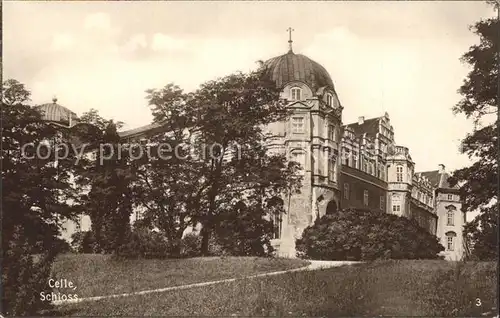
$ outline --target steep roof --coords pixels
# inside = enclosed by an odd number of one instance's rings
[[[435,170],[433,171],[417,172],[416,174],[421,175],[419,176],[424,176],[430,181],[431,185],[435,188],[452,188],[449,183],[447,179],[451,176],[446,172],[440,172],[439,170]]]
[[[377,118],[365,119],[361,125],[357,122],[345,125],[344,124],[344,129],[347,127],[351,128],[356,136],[362,136],[365,132],[368,136],[375,137],[376,135],[379,131],[379,123],[382,118],[383,117],[375,117]]]

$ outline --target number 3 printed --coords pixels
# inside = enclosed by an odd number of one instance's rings
[[[478,307],[482,305],[481,300],[480,298],[476,298],[475,303],[476,306]]]

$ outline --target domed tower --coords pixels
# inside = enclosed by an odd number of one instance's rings
[[[56,124],[57,125],[67,127],[71,127],[77,123],[78,123],[78,119],[77,114],[65,107],[57,104],[57,98],[54,97],[51,103],[40,105],[34,107],[42,113],[42,119]]]
[[[340,174],[339,149],[342,107],[339,100],[332,80],[325,68],[318,63],[301,54],[295,54],[292,49],[290,40],[290,47],[287,53],[270,59],[264,62],[265,71],[281,90],[281,97],[292,111],[292,115],[286,121],[274,123],[267,127],[269,149],[277,153],[285,153],[289,159],[298,162],[302,165],[303,180],[300,194],[283,199],[286,214],[279,219],[275,219],[275,238],[272,242],[280,256],[295,257],[295,240],[301,236],[304,229],[313,223],[315,219],[327,213],[335,213],[339,206],[340,195],[338,182]]]

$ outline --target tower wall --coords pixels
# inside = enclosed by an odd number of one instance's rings
[[[441,254],[448,260],[461,260],[464,255],[464,250],[463,227],[465,224],[465,213],[461,210],[462,206],[458,193],[455,189],[438,189],[436,192],[436,213],[438,217],[436,237],[437,236],[441,244],[446,248]]]

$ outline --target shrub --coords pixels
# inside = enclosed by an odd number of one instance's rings
[[[144,228],[136,229],[129,234],[125,244],[120,247],[118,251],[118,256],[125,258],[142,258],[151,259],[153,258],[162,259],[170,257],[179,257],[179,246],[180,242],[174,242],[168,241],[166,237],[162,233]]]
[[[196,233],[191,232],[187,234],[182,238],[181,243],[181,248],[180,252],[183,257],[195,257],[200,255],[201,253],[201,237]]]
[[[80,253],[96,253],[100,252],[100,250],[95,239],[92,231],[80,231],[71,235],[71,246],[75,252]]]
[[[270,243],[273,226],[271,222],[265,219],[266,211],[259,207],[252,206],[248,207],[241,205],[220,215],[221,220],[217,226],[215,232],[216,241],[222,248],[225,253],[234,256],[268,256],[272,255],[274,251]]]
[[[335,214],[326,215],[319,219],[311,226],[305,229],[302,237],[296,241],[296,245],[299,257],[326,260],[364,260],[387,259],[439,259],[438,253],[444,250],[436,237],[423,229],[413,220],[388,214],[362,209],[344,209]]]
[[[50,251],[35,255],[33,253],[34,249],[17,229],[12,238],[7,244],[3,246],[2,275],[2,314],[10,316],[35,316],[39,315],[44,311],[53,309],[50,302],[43,300],[40,295],[43,292],[47,293],[50,289],[47,283],[50,276],[51,267],[57,252]]]

